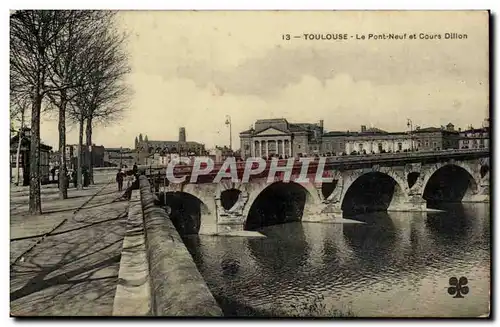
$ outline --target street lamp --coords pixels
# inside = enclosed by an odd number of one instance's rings
[[[407,125],[410,130],[410,136],[411,148],[412,153],[414,149],[413,144],[412,134],[413,132],[413,124],[411,119],[407,119]]]
[[[231,152],[232,150],[232,132],[231,117],[228,115],[226,115],[226,119],[225,124],[229,126],[230,135],[230,139],[229,148]]]

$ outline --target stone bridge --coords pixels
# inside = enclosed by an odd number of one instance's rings
[[[364,156],[328,158],[325,165],[323,176],[329,176],[332,181],[318,182],[314,179],[317,166],[310,165],[308,172],[308,182],[298,181],[301,166],[299,162],[295,165],[289,182],[283,182],[283,174],[277,174],[272,182],[268,182],[266,171],[253,177],[248,183],[236,182],[226,179],[216,183],[202,181],[196,184],[184,183],[164,183],[165,167],[147,167],[146,173],[159,190],[158,197],[162,204],[170,208],[172,220],[186,233],[212,234],[232,230],[251,229],[274,223],[286,222],[290,219],[302,219],[302,221],[314,221],[335,220],[359,210],[416,211],[425,211],[430,203],[441,201],[448,202],[489,202],[489,189],[490,167],[488,151],[457,150],[431,153],[406,153]],[[242,172],[237,171],[241,181]],[[271,221],[262,221],[264,216]]]

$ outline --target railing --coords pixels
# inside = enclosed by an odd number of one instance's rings
[[[431,151],[400,152],[392,153],[379,153],[373,154],[351,155],[324,157],[326,159],[325,166],[332,164],[339,164],[344,162],[348,163],[368,161],[375,161],[385,159],[390,159],[394,160],[399,159],[406,159],[417,158],[434,157],[449,156],[457,154],[461,154],[461,155],[482,153],[486,155],[490,153],[489,149],[449,149],[451,150]],[[155,172],[166,169],[165,165],[143,165],[138,166],[139,170],[145,170],[147,175],[151,175]],[[177,164],[174,168],[174,173],[185,174],[191,173],[193,165],[191,164]],[[244,169],[246,163],[245,161],[235,162],[238,170]],[[314,161],[310,162],[312,166],[316,165],[321,157],[308,157]],[[215,163],[212,172],[217,171],[222,167],[223,163]],[[281,166],[286,165],[288,159],[278,159],[278,165]],[[296,166],[301,166],[299,158],[295,158]],[[266,160],[266,164],[272,161],[270,160]]]

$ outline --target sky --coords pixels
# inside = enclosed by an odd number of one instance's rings
[[[318,123],[322,118],[326,130],[358,131],[361,125],[373,126],[389,131],[405,131],[408,118],[416,127],[440,126],[452,122],[456,127],[481,126],[489,111],[488,14],[480,11],[472,12],[410,12],[260,11],[120,11],[117,18],[118,28],[128,34],[127,50],[130,57],[131,74],[126,78],[134,94],[122,120],[106,126],[95,126],[94,143],[108,147],[133,147],[135,137],[140,133],[152,140],[177,140],[179,127],[186,127],[187,140],[204,143],[208,149],[216,145],[229,145],[229,128],[225,125],[226,115],[231,116],[233,149],[239,148],[239,132],[246,130],[258,119],[285,118],[290,122]],[[44,116],[41,126],[41,136],[44,143],[54,146],[58,143],[57,121],[56,117]],[[305,34],[348,34],[347,40],[308,40],[292,37]],[[356,39],[371,34],[406,33],[404,40]],[[77,143],[77,127],[69,127],[68,143]],[[444,39],[445,33],[467,34],[467,39]],[[442,39],[419,39],[420,33],[431,35],[439,34]],[[284,40],[282,34],[291,34],[291,40]],[[409,35],[414,33],[418,38],[410,40]]]

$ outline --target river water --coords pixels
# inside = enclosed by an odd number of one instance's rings
[[[442,207],[446,211],[435,213],[411,213],[381,212],[345,217],[364,223],[313,223],[297,222],[265,227],[258,230],[265,238],[206,236],[185,236],[186,244],[207,284],[226,315],[323,316],[353,315],[357,317],[475,317],[489,312],[490,268],[490,215],[489,204],[455,204]],[[450,277],[467,277],[469,292],[460,299],[448,294],[449,281]]]

